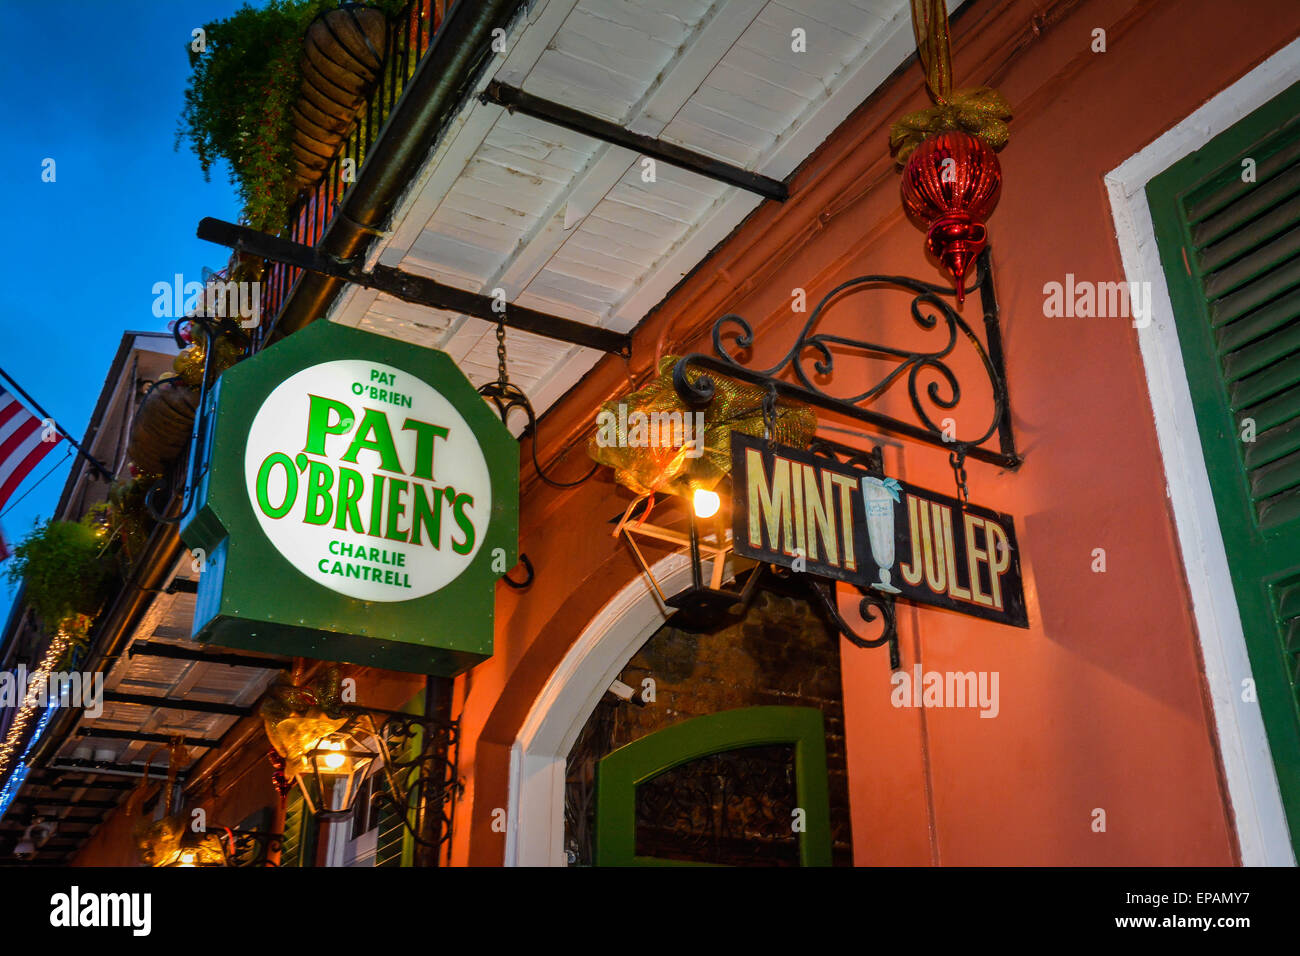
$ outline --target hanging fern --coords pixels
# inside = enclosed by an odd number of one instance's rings
[[[34,528],[14,550],[7,574],[11,584],[25,583],[24,599],[48,629],[66,631],[75,636],[83,636],[89,625],[89,619],[103,602],[105,587],[110,579],[109,566],[102,556],[103,546],[100,533],[89,523],[51,520]]]
[[[259,231],[278,233],[286,224],[296,193],[293,174],[292,108],[299,95],[302,79],[299,63],[306,29],[319,14],[341,5],[330,0],[271,0],[262,8],[245,5],[230,17],[205,24],[200,51],[195,40],[188,46],[192,73],[185,94],[177,145],[188,139],[206,178],[219,159],[229,163],[232,183],[238,187],[246,223]],[[370,3],[391,17],[406,5],[400,0],[380,0]]]

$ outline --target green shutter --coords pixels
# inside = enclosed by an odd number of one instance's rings
[[[315,842],[318,830],[299,789],[295,787],[287,796],[284,831],[281,855],[281,866],[303,867],[314,865]]]
[[[1260,703],[1294,844],[1300,850],[1300,602],[1300,88],[1297,84],[1152,180],[1147,189],[1163,268],[1168,283],[1200,436]]]
[[[385,804],[379,807],[376,825],[378,830],[374,866],[410,867],[414,865],[415,841],[401,817]],[[411,761],[420,751],[422,743],[422,733],[416,733],[407,742],[406,746],[393,757],[399,761]],[[408,713],[423,714],[423,691],[410,699],[403,710]],[[399,786],[409,785],[419,771],[417,767],[395,773]],[[390,791],[387,773],[380,771],[375,778],[375,787]],[[409,823],[414,826],[415,818],[413,813],[408,816]]]
[[[385,805],[378,810],[376,826],[376,850],[373,865],[377,867],[383,866],[396,867],[411,865],[410,861],[403,859],[407,845],[410,841],[407,830],[398,814]],[[388,791],[388,787],[384,785],[382,789]]]

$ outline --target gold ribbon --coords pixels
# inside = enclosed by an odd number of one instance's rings
[[[905,115],[891,127],[890,148],[901,167],[919,144],[930,136],[949,131],[959,131],[981,138],[993,149],[1001,149],[1010,138],[1007,122],[1012,116],[1009,104],[999,92],[989,87],[969,88],[953,91],[949,24],[944,0],[911,0],[911,10],[919,60],[925,74],[927,91],[935,105]]]
[[[191,323],[191,332],[193,339],[192,344],[178,354],[173,363],[173,370],[187,385],[198,389],[202,383],[206,352],[211,337],[200,323]],[[215,366],[214,378],[238,362],[242,350],[229,336],[218,334],[215,340],[213,359]]]
[[[313,750],[321,739],[343,728],[351,718],[342,710],[340,669],[335,665],[326,667],[309,685],[278,684],[270,689],[259,706],[267,735],[276,752],[286,759],[285,775],[291,777],[308,767],[307,754]]]
[[[668,355],[660,361],[657,377],[640,390],[602,404],[596,430],[588,441],[588,453],[593,460],[614,469],[616,481],[640,495],[662,491],[686,496],[695,488],[711,489],[731,470],[731,435],[736,432],[760,437],[765,433],[762,405],[766,389],[701,369],[687,369],[687,380],[693,383],[703,374],[708,374],[716,386],[713,400],[702,411],[703,435],[695,432],[701,417],[681,400],[673,385],[673,372],[680,358]],[[810,408],[777,401],[772,439],[783,445],[806,448],[816,431],[816,419]],[[694,443],[702,439],[703,451],[696,454]]]

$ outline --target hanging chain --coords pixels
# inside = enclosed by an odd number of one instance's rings
[[[507,364],[507,357],[505,337],[505,327],[504,320],[499,320],[496,327],[498,367],[498,382],[504,385],[509,383]]]
[[[771,445],[774,441],[776,427],[778,394],[775,385],[769,383],[762,400],[762,414],[764,429],[764,438]]]
[[[524,391],[510,383],[507,364],[506,335],[504,317],[496,323],[498,370],[497,381],[484,384],[478,390],[481,395],[494,403],[504,424],[513,409],[522,409],[529,419],[525,432],[532,432],[533,439],[529,444],[529,450],[538,477],[549,486],[559,488],[570,488],[578,486],[590,478],[600,467],[599,463],[593,463],[591,469],[580,478],[570,482],[561,482],[549,477],[538,459],[537,417]],[[528,576],[522,585],[506,578],[506,583],[514,588],[526,587],[533,577],[533,569],[525,555],[520,555]],[[556,460],[564,457],[565,451],[558,454]]]
[[[963,450],[950,453],[950,464],[954,471],[958,499],[963,508],[968,504],[969,496],[967,482],[967,475],[964,463],[967,451]]]

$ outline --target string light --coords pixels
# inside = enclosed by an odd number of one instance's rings
[[[58,661],[62,659],[70,644],[70,636],[60,631],[50,642],[39,666],[30,676],[27,689],[22,704],[18,707],[4,742],[0,742],[0,780],[8,775],[20,741],[38,706],[39,700],[43,695],[39,692],[48,688],[49,677]],[[43,705],[51,712],[59,705],[57,699],[53,701],[46,700]]]

